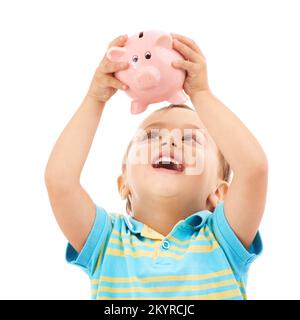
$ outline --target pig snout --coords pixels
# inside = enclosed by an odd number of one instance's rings
[[[146,66],[148,67],[143,67],[138,70],[135,78],[136,86],[140,89],[149,89],[154,87],[158,85],[160,80],[160,73],[158,69],[154,67],[150,66]]]

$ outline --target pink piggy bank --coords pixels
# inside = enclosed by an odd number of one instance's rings
[[[114,73],[117,78],[128,86],[126,93],[133,99],[131,103],[131,114],[137,114],[143,112],[149,104],[163,101],[167,101],[173,104],[180,104],[185,102],[187,98],[182,89],[185,78],[185,71],[174,68],[171,64],[172,61],[183,59],[182,55],[172,48],[172,39],[171,35],[158,31],[141,32],[129,37],[124,47],[113,47],[109,48],[106,54],[111,61],[120,62],[129,62],[129,67],[125,70]]]

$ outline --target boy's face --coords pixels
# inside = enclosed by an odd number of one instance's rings
[[[131,198],[142,199],[147,196],[172,197],[179,197],[188,201],[194,201],[197,206],[205,206],[207,197],[214,187],[217,181],[219,161],[218,163],[217,147],[200,120],[196,112],[188,109],[174,107],[170,109],[165,109],[153,113],[143,121],[133,139],[132,144],[128,153],[126,167],[126,182],[130,190]]]

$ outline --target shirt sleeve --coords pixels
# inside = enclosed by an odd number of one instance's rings
[[[250,265],[261,253],[263,248],[262,243],[261,237],[259,231],[257,233],[248,251],[238,238],[229,224],[226,218],[224,211],[224,202],[220,202],[216,207],[212,215],[210,215],[208,223],[218,241],[233,269],[237,273],[241,275],[246,274],[248,270]]]
[[[112,231],[112,220],[109,214],[101,207],[96,205],[96,213],[94,222],[92,228],[82,249],[79,253],[76,251],[70,243],[67,244],[66,255],[66,261],[71,264],[77,265],[82,269],[90,276],[93,272],[96,266],[99,256],[100,252],[106,244],[108,237]]]

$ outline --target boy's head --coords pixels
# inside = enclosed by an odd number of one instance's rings
[[[122,162],[122,175],[118,177],[118,188],[122,198],[127,200],[126,210],[128,214],[134,215],[135,204],[150,197],[155,201],[164,198],[179,198],[197,211],[205,209],[213,210],[219,200],[223,199],[229,186],[231,171],[229,165],[202,123],[196,111],[185,105],[171,105],[155,111],[144,120],[139,127],[137,132],[128,146]]]

